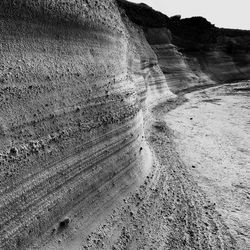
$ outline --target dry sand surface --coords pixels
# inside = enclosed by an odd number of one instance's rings
[[[221,249],[248,249],[250,211],[249,206],[250,195],[249,176],[249,136],[249,120],[250,110],[248,82],[235,85],[212,88],[185,95],[181,95],[176,99],[157,106],[152,112],[151,123],[146,125],[146,136],[151,149],[154,162],[152,172],[136,192],[130,194],[119,203],[92,233],[86,236],[80,236],[72,241],[65,241],[63,234],[58,234],[58,244],[54,249],[102,249],[111,250],[132,249],[192,250]]]
[[[188,102],[165,115],[166,124],[174,131],[174,140],[177,146],[177,150],[181,158],[188,168],[190,173],[207,196],[215,205],[216,210],[221,214],[223,219],[231,232],[239,244],[238,249],[250,249],[250,87],[250,83],[242,83],[229,86],[217,87],[192,93],[186,95]]]

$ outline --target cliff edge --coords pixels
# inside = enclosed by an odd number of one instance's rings
[[[140,4],[130,3],[132,2],[117,0],[118,4],[125,12],[132,21],[134,23],[142,28],[149,43],[155,52],[158,58],[160,66],[167,80],[170,90],[175,92],[192,87],[227,82],[242,80],[246,80],[250,78],[250,31],[218,28],[202,17],[182,18],[178,15],[169,17],[159,12]]]

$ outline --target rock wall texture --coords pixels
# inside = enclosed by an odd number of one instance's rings
[[[139,184],[150,169],[150,154],[144,136],[144,127],[147,123],[150,108],[163,100],[174,97],[170,90],[175,91],[194,86],[208,84],[249,76],[250,55],[243,52],[228,54],[222,50],[211,50],[203,56],[199,53],[180,53],[172,41],[176,39],[166,27],[142,29],[129,19],[126,10],[114,0],[99,1],[77,0],[45,0],[41,1],[23,0],[1,0],[0,5],[0,177],[0,249],[24,249],[43,238],[48,240],[55,231],[59,231],[71,223],[81,223],[86,229],[94,223],[103,206],[109,207],[120,196]],[[169,20],[158,13],[158,20]],[[147,7],[147,11],[154,11]]]
[[[97,210],[105,203],[140,183],[147,171],[148,153],[143,134],[144,118],[149,106],[164,97],[171,95],[164,76],[157,62],[157,57],[147,42],[142,31],[132,25],[126,17],[122,18],[115,2],[111,0],[105,1],[49,0],[43,1],[15,0],[5,0],[0,3],[0,157],[0,223],[1,249],[24,249],[43,236],[63,227],[74,220],[78,220],[90,211]]]
[[[137,25],[141,26],[148,42],[156,54],[161,68],[166,78],[169,87],[171,91],[176,92],[192,87],[196,87],[232,81],[250,79],[250,32],[238,30],[222,29],[217,28],[202,17],[196,17],[183,19],[179,16],[169,17],[142,4],[136,4],[122,0],[117,0],[119,5],[133,22]]]
[[[237,49],[230,53],[226,44],[217,44],[213,45],[208,49],[200,50],[198,51],[194,49],[192,50],[184,48],[180,49],[177,45],[172,44],[170,33],[169,38],[164,41],[163,37],[167,37],[169,32],[164,28],[146,28],[145,33],[147,38],[158,58],[160,66],[166,78],[169,87],[171,91],[175,92],[192,87],[240,80],[249,79],[250,77],[250,53],[244,48]],[[156,39],[158,35],[159,39]]]

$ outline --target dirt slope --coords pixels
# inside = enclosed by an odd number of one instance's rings
[[[174,140],[177,146],[177,150],[183,161],[188,167],[190,173],[195,179],[201,188],[215,205],[217,211],[219,211],[233,236],[237,240],[238,248],[248,250],[250,246],[250,158],[250,128],[249,123],[250,119],[249,84],[245,82],[238,84],[213,88],[206,90],[187,94],[188,102],[165,116],[166,123],[174,132]]]
[[[147,136],[151,148],[154,153],[154,166],[153,171],[147,178],[144,183],[135,194],[123,201],[117,209],[113,210],[112,215],[107,218],[105,222],[82,243],[82,249],[170,249],[182,250],[191,249],[240,249],[232,236],[228,227],[223,220],[214,203],[210,200],[199,186],[196,180],[189,171],[189,167],[184,164],[177,151],[173,142],[173,134],[172,130],[168,129],[164,120],[168,111],[180,104],[186,101],[182,95],[178,100],[168,102],[158,106],[153,110],[153,122],[147,127]]]

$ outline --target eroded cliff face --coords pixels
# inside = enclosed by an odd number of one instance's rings
[[[250,78],[250,53],[244,49],[240,49],[235,51],[229,52],[226,44],[219,45],[217,44],[210,47],[212,48],[196,51],[198,50],[189,50],[184,48],[180,48],[172,43],[171,38],[171,33],[165,28],[145,28],[145,34],[147,38],[158,58],[160,66],[166,78],[168,84],[171,91],[175,92],[192,87],[208,85],[219,83],[248,79]],[[169,38],[166,37],[169,33]]]
[[[249,77],[249,67],[250,57],[248,53],[216,48],[203,53],[185,50],[180,52],[180,46],[173,45],[175,39],[167,27],[147,27],[142,29],[130,20],[121,5],[114,0],[101,1],[53,0],[40,1],[22,0],[3,0],[0,4],[0,178],[0,249],[23,249],[36,243],[36,248],[51,239],[55,233],[61,233],[69,224],[79,228],[78,233],[82,235],[89,232],[106,209],[128,192],[139,185],[150,170],[150,152],[145,140],[144,131],[148,121],[151,107],[167,99],[175,96],[171,91],[178,92],[182,89],[245,77]],[[156,18],[159,23],[168,18],[158,13]],[[73,238],[71,230],[65,237]],[[150,14],[154,10],[146,6]]]
[[[120,6],[134,23],[142,27],[147,40],[157,56],[161,68],[166,78],[169,87],[171,91],[176,92],[190,88],[210,85],[218,83],[229,82],[248,79],[250,78],[250,32],[246,31],[223,29],[217,28],[202,17],[197,17],[182,19],[178,16],[170,18],[142,4],[135,4],[127,1],[117,0]]]
[[[59,231],[71,223],[80,223],[85,229],[97,220],[95,216],[104,204],[111,204],[118,197],[140,183],[149,170],[150,156],[144,137],[144,126],[146,114],[150,106],[157,103],[162,99],[173,95],[168,88],[165,78],[158,64],[156,55],[147,42],[142,31],[132,25],[125,15],[121,16],[115,1],[61,1],[48,0],[35,2],[26,0],[19,1],[5,0],[0,2],[0,70],[0,216],[0,249],[20,249],[25,248],[42,238],[50,238],[55,231]]]

